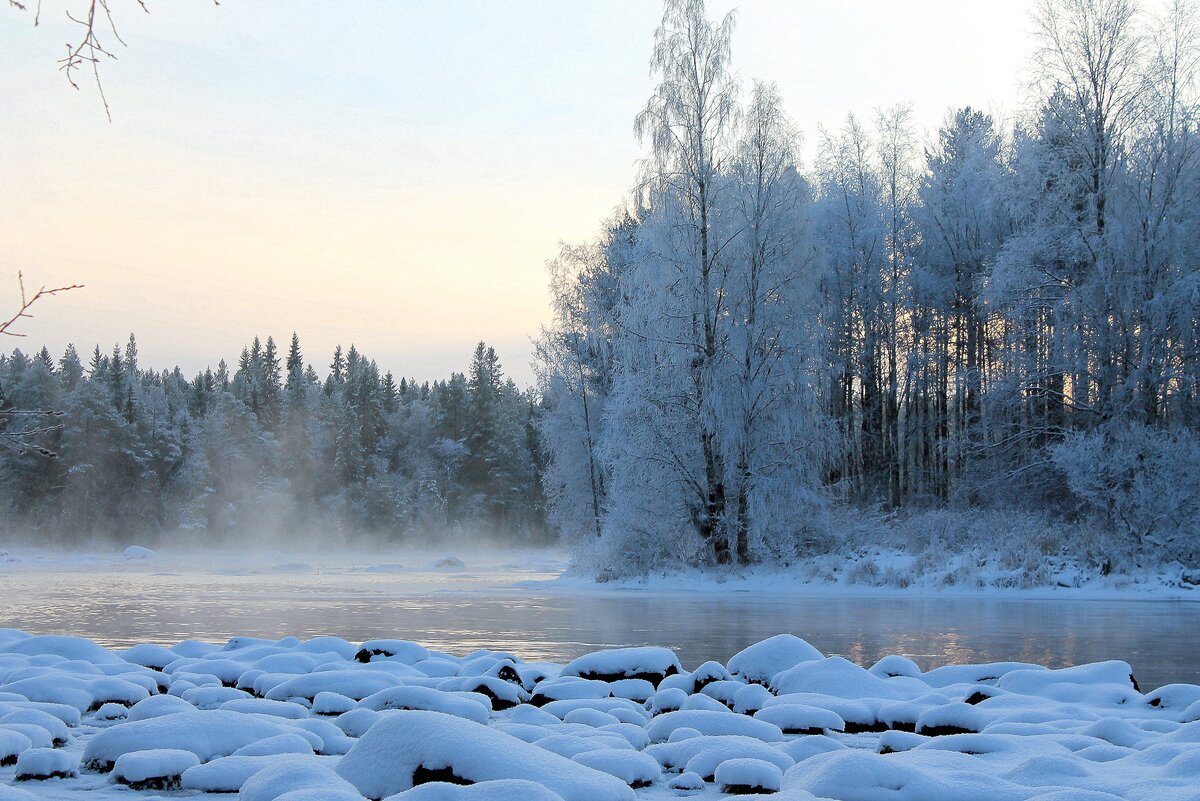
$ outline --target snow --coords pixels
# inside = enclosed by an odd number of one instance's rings
[[[182,774],[181,789],[213,793],[237,793],[248,779],[264,769],[307,757],[292,755],[276,755],[261,756],[232,756],[221,757],[188,769]]]
[[[83,761],[90,770],[107,771],[123,754],[157,748],[189,751],[203,761],[230,754],[249,743],[288,732],[282,725],[256,716],[225,710],[204,711],[194,710],[123,723],[100,732],[89,741],[83,752]]]
[[[516,801],[562,801],[562,797],[543,786],[534,782],[523,780],[494,780],[466,786],[439,782],[427,783],[389,797],[389,801]]]
[[[658,647],[615,648],[613,649],[591,653],[570,662],[562,670],[562,676],[574,676],[606,680],[615,680],[623,678],[642,678],[657,683],[667,676],[682,670],[679,660],[671,650]]]
[[[624,782],[481,724],[437,712],[419,711],[402,711],[379,721],[363,735],[338,766],[338,773],[370,798],[379,798],[409,789],[418,770],[447,772],[466,781],[477,782],[500,779],[524,779],[535,781],[556,793],[565,801],[628,801],[634,794]]]
[[[721,786],[722,791],[728,793],[775,792],[780,790],[783,778],[783,771],[776,765],[767,761],[749,758],[734,758],[722,762],[716,769],[714,778],[716,783]]]
[[[193,752],[177,749],[151,749],[124,753],[117,758],[112,772],[116,781],[137,787],[155,780],[162,780],[163,786],[154,789],[174,789],[178,784],[178,779],[186,770],[199,764],[200,760]]]
[[[765,684],[778,674],[803,662],[823,659],[824,655],[804,640],[789,634],[780,634],[750,646],[739,652],[729,659],[727,669],[732,673],[740,676],[749,681]]]
[[[658,715],[647,726],[647,734],[653,742],[665,742],[674,729],[684,727],[694,729],[705,735],[736,735],[752,737],[765,742],[775,742],[783,740],[781,729],[773,724],[722,711],[708,710],[682,710]]]
[[[582,752],[572,757],[573,761],[590,768],[606,773],[619,779],[631,787],[640,787],[652,785],[662,775],[659,763],[647,754],[625,749],[598,749]]]
[[[272,801],[290,797],[291,801],[301,801],[301,797],[321,801],[361,801],[361,796],[353,785],[341,778],[329,767],[322,763],[309,760],[275,764],[260,771],[246,781],[239,794],[240,801]],[[303,792],[304,796],[296,795]]]
[[[1019,662],[945,666],[923,671],[905,657],[885,657],[866,669],[843,657],[822,655],[798,637],[776,637],[746,649],[726,665],[707,663],[687,674],[668,649],[607,649],[568,665],[523,662],[518,656],[488,650],[455,657],[403,640],[378,640],[362,662],[363,647],[330,637],[310,640],[238,637],[217,648],[193,642],[168,649],[174,658],[155,673],[131,657],[160,664],[167,653],[138,646],[117,654],[77,638],[49,639],[9,632],[0,638],[0,789],[20,776],[28,797],[53,800],[84,791],[103,801],[134,789],[241,794],[240,798],[340,801],[393,797],[431,801],[542,799],[565,801],[662,801],[682,795],[713,801],[723,793],[774,792],[779,801],[942,801],[1199,801],[1200,773],[1200,687],[1173,683],[1144,694],[1136,688],[1127,663],[1115,660],[1055,669]],[[408,661],[438,663],[448,675],[431,677]],[[619,678],[632,673],[658,676],[659,690],[649,678]],[[545,704],[517,703],[529,691]],[[361,689],[385,686],[356,700]],[[246,692],[222,685],[235,680]]]
[[[73,778],[76,774],[79,763],[72,755],[54,748],[30,748],[29,751],[22,752],[17,759],[17,772],[12,776],[20,782],[41,781],[48,778]]]
[[[371,695],[361,700],[358,707],[375,711],[398,710],[425,710],[441,712],[481,723],[486,722],[491,712],[491,703],[486,696],[476,693],[458,693],[416,686],[406,686],[387,689]]]

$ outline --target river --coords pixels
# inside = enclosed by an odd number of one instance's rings
[[[482,648],[509,651],[528,661],[564,661],[602,647],[661,644],[675,650],[687,668],[710,659],[724,661],[746,645],[784,631],[801,636],[827,654],[839,654],[867,667],[885,654],[903,654],[927,669],[942,664],[1016,660],[1058,667],[1108,659],[1128,660],[1144,690],[1169,683],[1200,683],[1200,603],[1184,601],[1072,598],[1035,599],[1007,596],[882,595],[839,588],[826,594],[812,587],[796,593],[674,592],[566,588],[552,581],[566,565],[561,555],[498,553],[457,552],[466,567],[436,566],[437,553],[347,554],[330,557],[267,555],[164,555],[146,562],[112,557],[14,555],[16,561],[0,562],[0,625],[37,633],[82,635],[112,648],[145,642],[169,645],[187,638],[220,643],[235,635],[271,638],[333,634],[356,642],[373,638],[407,638],[436,649],[459,654]]]

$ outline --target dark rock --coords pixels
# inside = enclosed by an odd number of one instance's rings
[[[413,771],[412,782],[413,786],[433,782],[440,782],[466,786],[474,783],[455,774],[452,768],[448,767],[434,769],[428,768],[424,765],[420,765]]]
[[[127,786],[134,790],[141,791],[147,790],[160,791],[174,791],[182,789],[181,780],[181,776],[175,774],[174,776],[154,777],[144,780],[131,782],[121,778],[117,778],[117,783]]]

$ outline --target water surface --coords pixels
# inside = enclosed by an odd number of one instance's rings
[[[1017,660],[1057,667],[1115,658],[1129,661],[1143,689],[1176,682],[1200,683],[1200,603],[1176,601],[857,595],[840,588],[831,594],[659,593],[631,590],[580,592],[545,586],[565,565],[557,557],[459,553],[467,568],[433,567],[434,554],[359,554],[318,561],[296,558],[164,556],[144,563],[116,558],[29,559],[0,564],[0,627],[85,636],[112,648],[144,642],[169,645],[188,638],[222,643],[234,634],[268,638],[333,634],[354,641],[383,637],[411,639],[438,650],[461,654],[481,648],[509,651],[528,661],[565,661],[601,647],[662,644],[675,650],[688,668],[710,659],[723,661],[749,644],[781,632],[794,632],[828,654],[839,654],[865,666],[890,653],[906,655],[926,669],[942,664]]]

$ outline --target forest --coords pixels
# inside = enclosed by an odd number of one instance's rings
[[[335,531],[379,541],[437,541],[478,535],[570,545],[580,565],[618,576],[669,567],[776,564],[878,544],[925,552],[1008,549],[1030,563],[1067,553],[1100,575],[1155,564],[1200,567],[1200,156],[1197,14],[1184,0],[1142,8],[1129,0],[1042,0],[1034,5],[1028,105],[1008,121],[969,106],[949,110],[937,132],[916,130],[911,105],[901,104],[807,134],[816,157],[803,164],[804,142],[771,81],[743,81],[733,68],[735,18],[710,19],[702,0],[668,0],[651,48],[655,90],[633,122],[646,154],[633,187],[592,241],[564,245],[549,267],[551,319],[536,338],[538,386],[524,390],[504,378],[496,353],[481,343],[465,373],[422,386],[386,373],[353,348],[335,353],[324,378],[304,362],[295,336],[286,356],[255,338],[232,371],[224,364],[195,377],[141,369],[134,339],[108,353],[96,347],[86,367],[73,347],[56,362],[46,350],[0,358],[0,423],[11,437],[0,456],[7,519],[46,540],[137,532],[224,542],[244,532]],[[62,414],[31,424],[30,409]]]
[[[480,342],[465,373],[422,385],[384,372],[354,347],[336,349],[324,379],[305,360],[295,334],[285,355],[280,353],[273,338],[252,340],[231,372],[225,361],[189,379],[180,369],[158,372],[140,367],[136,339],[107,353],[96,346],[85,367],[73,345],[56,361],[45,348],[30,357],[18,350],[0,359],[0,421],[7,423],[8,447],[0,449],[0,480],[5,488],[7,527],[41,543],[84,544],[97,539],[217,546],[249,541],[322,544],[423,543],[501,538],[514,543],[546,540],[540,485],[541,459],[535,432],[538,398],[505,378],[495,350]]]
[[[605,223],[597,240],[566,247],[552,267],[555,318],[543,338],[547,512],[555,528],[583,545],[592,562],[628,573],[676,563],[711,565],[776,562],[916,536],[935,554],[969,546],[993,552],[1016,540],[1031,560],[1068,551],[1100,574],[1150,564],[1196,565],[1200,548],[1200,133],[1197,129],[1198,15],[1183,1],[1147,10],[1127,0],[1044,0],[1034,5],[1031,104],[1009,124],[969,106],[952,110],[934,135],[913,129],[911,106],[898,105],[815,132],[815,164],[801,165],[800,137],[771,82],[742,83],[732,69],[734,17],[710,20],[700,0],[668,0],[651,59],[658,85],[634,125],[647,154],[630,202]]]

